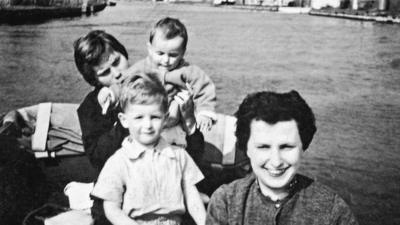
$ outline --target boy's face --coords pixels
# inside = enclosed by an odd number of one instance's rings
[[[141,144],[146,147],[153,147],[158,141],[160,137],[161,132],[165,123],[166,114],[161,108],[160,104],[156,103],[147,105],[143,104],[134,104],[128,105],[124,113],[119,113],[119,118],[123,127],[129,129],[130,136],[135,140]]]
[[[148,43],[148,53],[151,60],[160,71],[170,71],[176,68],[184,56],[185,50],[183,47],[183,42],[184,42],[183,38],[178,36],[174,38],[170,39],[166,39],[161,31],[156,31],[152,41],[152,43]]]
[[[104,62],[97,66],[94,66],[93,68],[95,72],[95,75],[99,83],[103,86],[108,87],[112,85],[113,84],[118,83],[122,81],[122,71],[126,70],[128,67],[128,62],[126,57],[120,53],[115,51],[110,54],[110,55],[107,61]]]

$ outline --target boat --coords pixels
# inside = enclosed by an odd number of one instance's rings
[[[0,22],[5,23],[26,23],[64,17],[74,17],[84,15],[88,15],[104,10],[108,3],[104,0],[88,0],[84,1],[80,0],[71,1],[65,0],[44,0],[47,2],[41,2],[37,3],[38,1],[21,4],[12,4],[10,0],[10,2],[5,2],[8,0],[0,0]]]
[[[116,6],[117,3],[114,1],[108,1],[108,5],[111,6]]]
[[[51,210],[51,216],[57,216],[53,211],[60,212],[60,217],[76,217],[76,211],[88,210],[87,204],[90,200],[89,195],[91,188],[90,184],[97,176],[83,150],[80,127],[77,112],[78,104],[46,102],[13,110],[0,117],[0,177],[0,205],[19,205],[24,204],[24,208],[16,208],[0,209],[0,224],[9,224],[1,220],[7,218],[19,218],[13,213],[26,214],[22,216],[31,220],[37,217],[46,217]],[[244,176],[250,171],[249,161],[245,153],[236,149],[236,139],[234,134],[236,119],[232,116],[218,113],[216,122],[209,131],[204,132],[205,148],[199,166],[208,180],[202,192],[209,196],[218,187],[222,184]],[[184,132],[178,128],[172,128],[163,132],[168,143],[184,146],[186,141]],[[69,209],[59,211],[60,207],[54,207],[46,205],[38,208],[38,204],[45,202],[59,205]],[[7,180],[12,178],[15,172],[22,181],[14,181],[9,184]],[[31,166],[27,170],[24,165],[29,161],[40,166]],[[31,184],[24,193],[24,185],[20,188],[20,182]],[[46,197],[30,197],[32,190],[38,195]],[[78,213],[80,217],[87,218],[87,214]],[[36,213],[43,213],[47,215],[31,216]],[[26,222],[21,224],[30,225],[35,223]],[[8,191],[16,189],[18,194]],[[46,189],[43,183],[51,187]],[[11,195],[11,199],[2,197]],[[21,160],[22,156],[29,160]],[[72,189],[78,190],[71,194]],[[81,190],[88,190],[83,194]],[[167,134],[179,134],[177,136]],[[12,156],[17,152],[17,156]]]

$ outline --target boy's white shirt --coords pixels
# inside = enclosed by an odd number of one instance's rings
[[[131,148],[135,151],[131,151],[129,139],[125,139],[121,149],[116,152],[106,163],[105,167],[101,172],[97,183],[92,193],[93,195],[110,201],[121,202],[121,197],[125,199],[124,201],[125,203],[123,207],[125,212],[126,210],[130,211],[132,204],[136,205],[142,202],[144,207],[140,209],[135,207],[137,209],[129,216],[134,217],[147,213],[154,210],[162,212],[162,211],[167,210],[174,209],[176,207],[180,208],[185,205],[180,205],[178,198],[176,202],[169,202],[168,207],[164,209],[158,208],[158,205],[163,206],[167,206],[165,200],[164,196],[168,196],[167,199],[178,194],[178,189],[173,188],[170,192],[166,193],[161,192],[161,195],[157,195],[151,200],[147,198],[142,200],[140,196],[152,196],[144,193],[148,192],[152,192],[152,188],[155,188],[154,184],[150,183],[144,184],[145,189],[142,189],[142,186],[130,186],[129,191],[124,194],[125,195],[133,197],[132,193],[143,192],[144,195],[135,195],[137,199],[132,199],[128,202],[123,196],[119,197],[120,196],[118,192],[123,190],[121,190],[114,192],[113,186],[117,184],[118,188],[123,178],[128,176],[126,169],[120,170],[122,168],[126,168],[125,166],[121,164],[121,159],[125,162],[127,162],[128,170],[134,172],[134,171],[139,172],[138,177],[145,177],[149,175],[155,171],[164,171],[162,170],[146,170],[140,169],[148,166],[147,162],[153,154],[151,149],[147,149],[151,151],[150,152],[144,149],[138,148]],[[164,144],[158,143],[160,144],[156,144],[163,149],[162,145],[166,147],[163,151],[159,152],[162,155],[164,155],[164,159],[177,157],[183,159],[187,159],[179,163],[184,163],[186,172],[183,178],[185,181],[186,185],[193,185],[199,181],[204,178],[199,169],[195,165],[193,161],[184,149],[170,146],[170,147],[165,146],[167,144],[165,140],[163,140]],[[140,162],[135,160],[130,161],[138,157],[144,153],[143,157],[144,161]],[[174,180],[170,177],[168,180],[169,184],[165,187],[176,184]],[[178,167],[177,169],[172,163],[171,166],[168,170],[172,169],[180,174]],[[117,170],[120,175],[120,179],[111,174],[116,174]],[[154,205],[151,205],[150,202],[154,202],[154,199],[158,203]],[[161,174],[155,176],[157,177],[164,177],[161,172]],[[159,196],[163,201],[156,200]],[[108,172],[103,171],[106,167]],[[184,194],[181,190],[179,195]],[[162,166],[166,166],[157,163],[157,165]],[[129,177],[133,175],[129,172]],[[174,178],[179,180],[179,176]],[[134,190],[130,188],[135,187]],[[127,148],[124,147],[129,147],[129,151]],[[143,174],[145,170],[147,172]],[[124,158],[127,156],[129,158]],[[168,166],[164,168],[169,168]],[[171,150],[174,148],[175,150]],[[110,186],[108,185],[113,184]]]

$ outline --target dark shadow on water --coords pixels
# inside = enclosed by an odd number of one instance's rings
[[[400,67],[400,58],[395,58],[397,59],[393,59],[390,63],[390,67],[393,69],[399,69]]]
[[[49,17],[43,16],[27,17],[23,17],[16,19],[11,19],[3,20],[5,19],[0,19],[0,25],[2,24],[14,26],[25,25],[38,25],[61,19],[69,19],[84,18],[88,17],[95,16],[98,14],[96,13],[94,14],[82,14],[70,16],[60,17]]]
[[[88,6],[84,12],[81,7],[39,7],[31,6],[16,8],[4,8],[0,9],[0,24],[17,25],[36,25],[44,23],[56,19],[64,18],[87,17],[94,15],[101,11],[105,9],[106,4],[97,4],[99,5]]]

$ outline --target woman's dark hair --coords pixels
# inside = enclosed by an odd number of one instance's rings
[[[98,85],[95,72],[93,68],[108,60],[109,56],[114,52],[118,52],[124,56],[128,59],[128,54],[125,48],[116,38],[102,30],[95,30],[90,32],[85,36],[78,38],[74,43],[74,56],[76,65],[79,71],[83,77],[90,85],[94,86]]]
[[[296,122],[299,132],[300,137],[302,142],[303,150],[307,149],[316,131],[315,118],[311,109],[297,91],[293,90],[287,93],[261,92],[254,93],[247,96],[240,105],[238,111],[234,114],[237,118],[237,126],[235,134],[237,138],[237,147],[243,151],[247,151],[247,145],[250,135],[250,125],[253,120],[260,120],[270,124],[275,124],[281,121],[288,121],[293,120]]]

